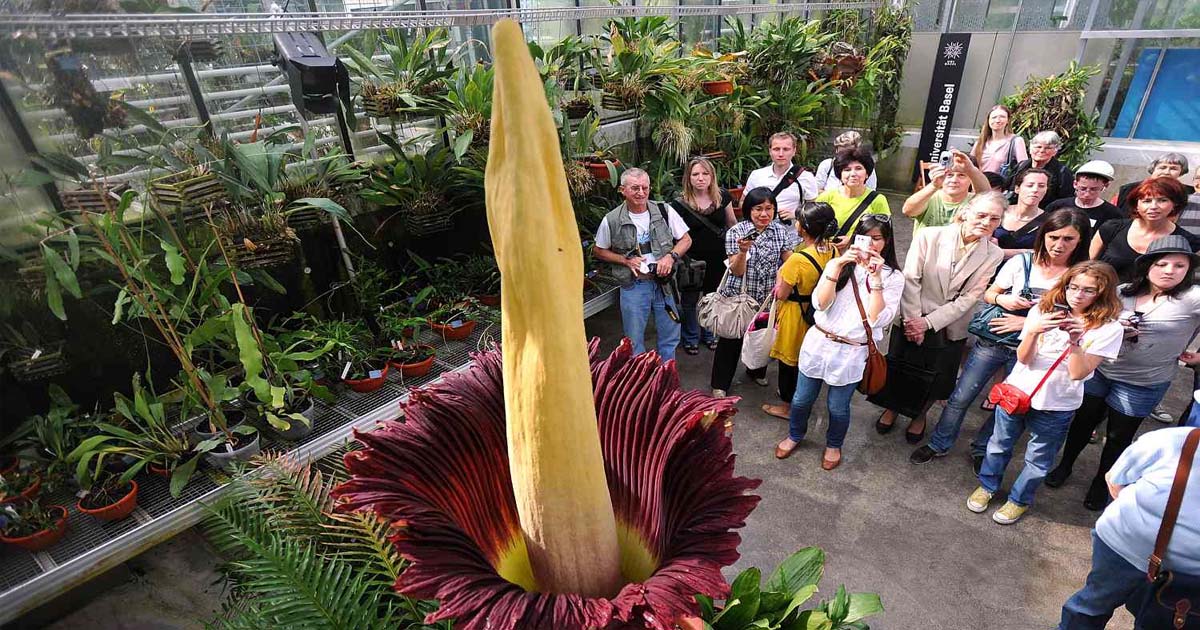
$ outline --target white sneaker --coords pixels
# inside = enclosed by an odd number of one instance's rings
[[[763,378],[755,378],[754,381],[760,386],[768,386],[769,382],[765,377]]]
[[[711,393],[713,397],[721,398],[727,396],[727,391],[720,389],[713,389]]]
[[[1175,422],[1175,416],[1171,413],[1163,408],[1161,404],[1154,408],[1150,415],[1151,418],[1161,423],[1170,424]]]

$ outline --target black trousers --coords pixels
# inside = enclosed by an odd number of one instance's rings
[[[799,373],[798,366],[794,366],[788,365],[782,361],[778,361],[778,373],[779,381],[778,392],[781,399],[785,404],[791,404],[796,388]]]
[[[742,339],[728,339],[720,336],[714,355],[710,383],[711,389],[719,389],[728,392],[740,361],[740,355],[743,343]],[[747,370],[747,374],[753,378],[764,378],[766,374],[766,366],[756,370]],[[796,383],[793,378],[793,388]]]
[[[1107,429],[1106,438],[1101,455],[1099,469],[1093,479],[1089,492],[1097,495],[1101,492],[1108,493],[1104,477],[1119,457],[1132,442],[1144,418],[1128,416],[1107,406],[1103,398],[1085,395],[1083,402],[1073,418],[1058,467],[1070,472],[1079,455],[1088,444],[1091,434],[1107,416]]]

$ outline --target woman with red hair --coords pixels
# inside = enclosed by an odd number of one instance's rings
[[[1109,221],[1101,225],[1092,240],[1089,254],[1092,259],[1104,261],[1113,266],[1122,282],[1131,282],[1135,273],[1135,260],[1146,252],[1152,242],[1160,238],[1172,235],[1182,236],[1188,240],[1193,252],[1200,251],[1200,238],[1177,225],[1177,219],[1187,205],[1187,194],[1182,184],[1175,178],[1159,178],[1145,179],[1129,193],[1128,200],[1131,211],[1130,219],[1119,221]]]

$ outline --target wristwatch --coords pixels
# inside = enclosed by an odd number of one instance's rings
[[[672,258],[673,258],[676,263],[680,260],[680,255],[674,251],[670,251],[669,253]]]

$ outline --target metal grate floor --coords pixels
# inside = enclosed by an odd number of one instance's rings
[[[230,478],[224,472],[202,465],[178,498],[170,497],[167,479],[149,474],[139,475],[138,506],[130,517],[110,524],[78,512],[75,498],[65,491],[42,497],[44,503],[67,506],[69,512],[67,536],[44,552],[32,553],[0,544],[0,625],[9,622],[26,611],[194,525],[203,515],[202,504],[214,501]],[[310,434],[290,443],[267,431],[261,432],[260,444],[263,451],[291,451],[310,460],[326,456],[350,440],[352,428],[399,416],[399,404],[411,389],[435,381],[447,372],[464,369],[470,362],[472,353],[482,351],[499,342],[500,328],[497,322],[481,322],[471,336],[461,341],[448,341],[427,330],[417,340],[436,347],[435,365],[426,376],[406,379],[397,371],[389,370],[387,381],[379,390],[365,394],[344,390],[332,406],[318,402]],[[594,279],[585,294],[584,316],[592,316],[616,302],[617,289],[610,279],[602,276]]]

